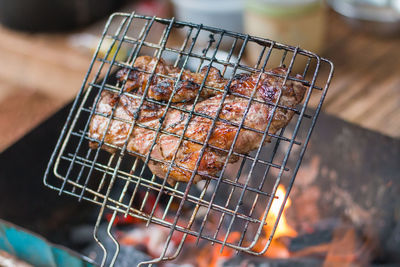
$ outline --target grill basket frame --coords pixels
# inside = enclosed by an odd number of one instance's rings
[[[118,214],[128,215],[141,219],[148,224],[155,223],[170,229],[163,253],[157,258],[142,264],[149,264],[177,258],[188,236],[194,236],[197,240],[204,239],[221,245],[221,251],[225,246],[244,252],[260,256],[266,252],[271,241],[291,189],[333,75],[333,63],[311,52],[295,47],[282,44],[274,41],[197,24],[141,15],[133,13],[113,13],[107,22],[79,92],[73,103],[72,107],[50,160],[44,178],[45,185],[59,192],[100,205],[100,209],[93,236],[105,252],[101,265],[106,264],[107,250],[97,236],[104,213],[109,210],[112,215],[107,228],[108,236],[114,241],[116,250],[110,261],[113,266],[118,255],[119,245],[112,233],[112,226]],[[164,54],[176,54],[175,66],[181,63],[181,70],[186,68],[190,60],[199,60],[197,72],[204,63],[221,67],[226,77],[231,70],[230,81],[238,71],[250,72],[262,72],[278,76],[265,70],[271,54],[277,52],[282,53],[281,63],[289,62],[287,74],[283,77],[283,87],[287,80],[301,81],[308,87],[303,103],[297,108],[290,124],[295,125],[290,137],[286,137],[284,129],[275,134],[268,133],[269,123],[266,131],[262,132],[264,140],[269,135],[274,142],[265,146],[271,151],[268,159],[260,159],[263,153],[261,145],[255,154],[237,155],[241,158],[236,177],[225,178],[226,164],[218,177],[212,177],[201,184],[201,190],[193,195],[193,176],[187,184],[178,183],[172,187],[166,181],[147,174],[143,164],[138,175],[139,158],[131,159],[132,168],[131,172],[120,169],[127,157],[126,145],[116,153],[107,155],[108,159],[100,162],[99,155],[106,153],[99,148],[91,149],[86,146],[90,139],[87,135],[90,119],[95,113],[95,107],[102,91],[107,90],[121,94],[124,83],[115,85],[108,83],[113,71],[117,68],[125,67],[132,68],[134,60],[147,49],[154,50],[154,56],[160,60]],[[263,228],[278,186],[285,183],[286,192],[268,239],[262,250],[253,251],[263,232]],[[262,48],[257,64],[253,67],[247,66],[243,61],[243,56],[249,43]],[[307,58],[301,80],[290,74],[298,57]],[[173,31],[185,32],[180,48],[170,47],[168,38]],[[231,241],[229,237],[237,220],[244,221],[244,230],[240,239]],[[205,229],[212,212],[222,214],[212,236]],[[253,171],[259,165],[264,165],[264,175],[257,187],[252,185]],[[177,231],[182,233],[182,240],[175,247],[175,252],[167,255],[173,234]],[[161,26],[163,30],[158,43],[147,41],[152,29]],[[225,59],[217,58],[221,46],[226,41],[225,37],[232,42]],[[226,204],[216,203],[217,193],[223,185],[231,190],[223,200]],[[304,119],[309,121],[305,137],[301,140],[295,139]],[[244,199],[254,195],[252,207],[243,213],[241,205]],[[156,210],[162,196],[168,197],[162,214],[158,216]],[[314,91],[319,94],[310,116],[308,104]],[[146,211],[145,206],[153,191],[157,196],[151,209]],[[123,61],[117,58],[126,45],[130,48],[127,59]],[[293,146],[297,146],[297,153],[291,167],[287,166]],[[171,100],[166,103],[142,97],[141,101],[152,101],[172,109]],[[116,180],[123,184],[116,197],[112,196]],[[199,46],[199,36],[205,33],[209,36],[208,42]],[[185,206],[190,204],[193,209],[192,215],[184,215]],[[145,190],[141,203],[135,203],[138,192]],[[265,180],[273,178],[272,185],[265,191]],[[247,173],[242,173],[246,161],[251,166]],[[320,74],[320,69],[323,65],[327,70],[324,75]],[[233,153],[234,143],[227,152],[230,157]],[[273,112],[282,107],[273,103]],[[279,165],[275,159],[278,153],[281,153]],[[137,33],[129,34],[133,27],[137,27]],[[94,186],[90,185],[91,179],[99,182]],[[176,210],[171,209],[175,202],[179,202]],[[150,153],[145,157],[145,164],[150,160]],[[195,227],[195,222],[200,216],[200,224]],[[205,47],[200,52],[196,50],[197,46]],[[241,130],[244,126],[242,121],[237,127]],[[159,75],[153,70],[149,76]],[[275,175],[271,174],[270,169],[275,169]],[[203,153],[210,133],[202,149]],[[75,152],[70,153],[71,147],[75,148]],[[206,86],[204,80],[200,90]],[[249,103],[256,100],[250,97]],[[186,137],[178,136],[181,141]],[[238,198],[232,197],[239,192]],[[157,135],[163,129],[158,128]],[[193,109],[188,115],[193,116]],[[213,126],[217,119],[213,118]],[[129,122],[132,126],[137,122]],[[248,237],[250,231],[253,238]],[[322,79],[321,86],[317,83]],[[282,153],[282,146],[286,147]],[[175,215],[169,216],[172,211]]]

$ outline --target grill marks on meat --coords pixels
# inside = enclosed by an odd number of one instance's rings
[[[138,118],[130,136],[129,132],[134,116],[133,114],[138,111],[140,100],[128,95],[123,95],[119,97],[115,94],[105,91],[103,91],[99,103],[96,109],[96,113],[93,117],[90,124],[89,137],[100,141],[104,137],[104,144],[102,148],[112,153],[116,152],[116,148],[111,146],[122,147],[127,141],[127,152],[145,158],[150,151],[153,141],[156,137],[156,130],[160,125],[160,121],[163,111],[162,106],[155,110],[153,106],[149,107],[145,104],[140,109]],[[150,157],[151,159],[148,165],[152,172],[159,177],[164,178],[174,154],[178,150],[175,162],[176,166],[172,168],[168,180],[170,184],[174,181],[188,181],[195,167],[202,145],[194,142],[184,141],[179,147],[179,138],[175,136],[171,136],[167,134],[158,135],[156,143],[152,150]],[[226,153],[222,153],[214,149],[206,148],[199,167],[195,181],[201,180],[201,175],[216,175],[222,168],[226,158]],[[164,130],[171,133],[182,134],[183,128],[188,119],[188,115],[183,112],[176,110],[171,110],[167,115],[162,126]],[[188,133],[185,136],[197,141],[204,141],[212,120],[194,116],[202,122],[199,128],[195,123],[198,120],[193,120],[190,124]],[[91,148],[97,148],[98,142],[93,142],[89,143]],[[113,118],[108,126],[112,112],[115,107],[115,110]],[[158,162],[157,160],[167,162],[167,164]]]
[[[141,56],[136,59],[133,69],[122,69],[117,73],[117,77],[120,81],[127,80],[125,84],[124,90],[129,92],[130,91],[137,90],[138,93],[143,94],[150,79],[150,74],[153,70],[157,62],[157,58],[146,56]],[[150,98],[161,101],[168,101],[173,91],[177,79],[182,69],[171,66],[165,63],[163,59],[160,59],[155,70],[156,75],[153,76],[150,82],[147,96]],[[172,102],[186,102],[195,98],[207,73],[207,65],[201,69],[200,73],[193,73],[187,70],[183,70],[180,80],[176,85],[176,92],[172,98]],[[205,83],[206,86],[212,87],[223,91],[227,82],[221,75],[220,71],[213,67],[211,67],[207,76]],[[203,88],[200,94],[201,97],[205,98],[216,95],[220,92],[216,90]]]
[[[96,108],[96,113],[92,118],[89,130],[89,137],[100,141],[104,137],[104,143],[118,147],[122,147],[128,139],[133,139],[128,141],[128,148],[132,147],[129,145],[132,141],[135,148],[132,152],[137,152],[145,155],[149,152],[151,143],[155,136],[155,132],[141,127],[135,127],[132,132],[131,136],[129,136],[130,124],[134,119],[135,114],[137,113],[140,103],[140,97],[136,98],[132,96],[126,95],[119,96],[116,94],[106,91],[104,91]],[[145,101],[139,112],[138,118],[136,122],[148,127],[154,128],[159,124],[158,120],[162,115],[163,109],[160,105],[156,105]],[[102,148],[112,153],[117,150],[113,147],[105,144]],[[97,148],[97,142],[90,142],[90,148]],[[110,118],[113,108],[115,108],[114,116],[109,125]]]
[[[272,114],[273,106],[281,95],[278,105],[293,108],[302,101],[306,88],[301,83],[289,80],[282,86],[283,79],[272,75],[258,73],[237,75],[232,81],[228,89],[232,94],[228,94],[223,102],[219,116],[216,119],[218,109],[223,96],[215,91],[205,91],[203,97],[209,97],[199,102],[193,108],[193,104],[175,103],[167,112],[163,121],[159,121],[165,112],[165,106],[144,101],[143,106],[139,109],[143,85],[146,81],[145,75],[130,71],[138,78],[127,83],[125,88],[134,96],[124,93],[120,96],[107,91],[102,92],[100,100],[90,124],[89,137],[98,140],[105,138],[102,148],[112,153],[117,150],[109,145],[121,148],[127,141],[127,153],[138,154],[143,158],[147,156],[154,140],[157,139],[150,155],[149,167],[154,174],[161,178],[165,178],[170,164],[176,152],[174,164],[167,179],[171,184],[177,181],[187,182],[196,168],[196,163],[200,156],[200,152],[208,134],[212,129],[211,135],[199,164],[194,181],[198,181],[209,176],[216,176],[223,167],[227,158],[227,153],[233,144],[234,139],[249,103],[248,99],[256,85],[254,98],[260,100],[251,102],[243,124],[245,127],[241,129],[233,149],[237,153],[245,154],[261,146],[262,134],[256,131],[265,131]],[[275,134],[278,130],[287,125],[294,115],[294,111],[278,106],[272,119],[268,133]],[[159,96],[170,98],[173,86],[169,87],[152,82],[153,91],[149,91],[148,97]],[[173,101],[189,101],[193,99],[197,92],[189,86],[181,89],[181,95]],[[157,67],[159,72],[168,70],[170,76],[175,68],[160,62]],[[285,75],[287,69],[280,67],[272,70],[275,74]],[[149,57],[139,57],[151,61],[143,68],[152,68],[155,61]],[[181,144],[179,137],[168,134],[182,135],[186,124],[188,125]],[[129,132],[136,113],[138,118],[130,136]],[[239,160],[233,153],[227,161],[231,163]],[[189,113],[192,109],[201,115],[193,115],[189,121]],[[161,94],[155,94],[155,88],[160,89],[168,88]],[[161,122],[161,129],[168,133],[155,133]],[[96,149],[98,142],[92,141],[89,146]],[[211,129],[212,122],[212,118],[216,118],[215,128]],[[172,107],[180,107],[188,112],[180,111]],[[221,76],[215,84],[222,85]],[[184,70],[191,75],[201,75]],[[115,112],[110,122],[110,117],[115,107]],[[134,87],[139,90],[132,92]],[[268,135],[266,142],[271,139]],[[258,85],[257,80],[260,75]]]

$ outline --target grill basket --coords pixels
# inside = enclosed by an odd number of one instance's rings
[[[117,216],[128,215],[138,218],[149,224],[157,224],[170,230],[165,243],[163,252],[159,257],[141,264],[149,264],[176,259],[188,237],[210,241],[221,246],[256,255],[264,254],[268,248],[292,186],[329,85],[333,72],[333,63],[313,53],[301,49],[265,39],[191,23],[127,13],[115,13],[108,20],[81,88],[75,100],[47,168],[44,179],[45,185],[59,192],[92,202],[101,206],[94,231],[94,237],[104,251],[102,266],[107,262],[114,264],[119,252],[119,244],[112,232],[112,227]],[[228,152],[228,157],[234,155],[240,158],[239,162],[231,166],[226,164],[218,176],[193,184],[193,178],[187,183],[177,183],[172,186],[152,174],[146,167],[151,155],[142,155],[144,162],[126,152],[126,146],[112,154],[100,149],[90,149],[88,131],[89,125],[102,91],[121,93],[123,85],[114,78],[115,71],[123,67],[131,69],[138,55],[152,55],[158,59],[162,58],[180,68],[198,71],[203,66],[212,66],[220,69],[225,78],[232,79],[236,73],[266,72],[276,64],[268,59],[280,57],[280,64],[285,64],[288,68],[283,84],[288,80],[300,81],[308,87],[303,103],[297,107],[287,130],[283,129],[272,135],[266,129],[263,133],[263,141],[269,135],[272,141],[249,154],[243,155],[233,151],[234,143]],[[107,229],[108,236],[115,242],[115,252],[110,254],[98,238],[99,227],[106,213],[111,214]],[[277,218],[266,222],[277,188],[281,183],[286,189]],[[255,251],[255,246],[263,234],[263,228],[267,224],[273,227],[263,248]],[[259,60],[249,67],[245,60],[249,49],[259,52]],[[181,239],[170,252],[173,233],[181,232]],[[145,98],[169,109],[173,108],[170,101],[166,103]],[[241,237],[231,238],[233,231],[239,231]],[[303,79],[296,78],[294,70],[302,75]],[[202,150],[202,154],[208,142],[204,142]],[[245,127],[242,120],[239,129]],[[278,107],[274,103],[273,112]],[[172,35],[181,37],[168,38]],[[163,129],[156,129],[158,134]],[[153,70],[151,77],[156,75]]]

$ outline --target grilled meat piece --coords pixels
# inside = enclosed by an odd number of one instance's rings
[[[102,148],[112,153],[116,153],[116,148],[120,148],[127,142],[127,152],[145,158],[150,151],[153,141],[156,137],[156,130],[160,125],[159,119],[164,111],[163,107],[157,105],[146,103],[139,109],[140,99],[127,95],[120,96],[106,91],[102,93],[100,101],[96,109],[97,114],[93,116],[90,124],[89,137],[99,141],[104,137],[104,143]],[[179,138],[165,134],[159,134],[150,156],[151,159],[148,165],[152,172],[161,178],[165,178],[168,168],[169,163],[172,159],[175,152],[179,148],[177,155],[175,161],[176,167],[173,167],[167,181],[172,184],[176,181],[188,181],[191,176],[191,170],[194,170],[202,145],[200,144],[188,141],[183,141],[180,147],[179,147]],[[198,173],[202,174],[215,175],[222,167],[226,158],[226,154],[207,148],[201,161]],[[187,114],[181,111],[173,110],[172,112],[168,112],[164,124],[164,130],[173,133],[179,133],[183,123],[187,120]],[[134,116],[137,111],[139,116],[130,136],[129,133]],[[187,134],[186,136],[192,137],[199,128],[192,124],[189,128],[192,134]],[[89,143],[91,148],[98,148],[98,142],[93,141]],[[109,118],[115,106],[115,112],[109,126]],[[201,179],[201,175],[196,175],[195,182]],[[103,136],[108,126],[108,132]],[[201,125],[204,127],[209,127],[209,125]]]
[[[164,106],[144,101],[143,106],[139,108],[141,95],[130,95],[124,93],[120,96],[106,91],[102,92],[101,98],[96,108],[97,114],[93,116],[90,124],[89,137],[100,141],[104,136],[104,143],[102,148],[112,153],[127,142],[127,152],[143,157],[147,157],[155,138],[156,141],[150,155],[149,167],[153,173],[161,178],[167,178],[169,183],[176,181],[189,181],[209,131],[212,131],[194,179],[195,182],[209,176],[216,176],[226,163],[227,151],[231,148],[234,139],[249,103],[248,97],[252,95],[253,88],[257,85],[254,98],[260,100],[251,102],[241,129],[233,149],[237,153],[245,154],[259,147],[263,136],[260,132],[265,131],[272,114],[273,108],[280,94],[279,106],[285,106],[277,108],[271,122],[268,134],[275,134],[278,130],[287,125],[293,116],[295,112],[285,107],[293,108],[302,101],[306,89],[300,82],[288,81],[282,86],[283,79],[267,74],[261,74],[258,85],[257,81],[259,74],[239,75],[232,81],[229,91],[237,94],[228,94],[223,101],[223,95],[213,96],[199,102],[193,108],[193,104],[174,104],[167,112],[162,123],[160,119],[166,111]],[[286,74],[286,69],[281,67],[271,71],[282,75]],[[168,177],[165,176],[176,152],[176,157]],[[227,161],[231,163],[238,160],[238,156],[232,155]],[[181,136],[187,123],[188,125],[182,141],[176,136]],[[114,106],[115,111],[107,131],[106,130]],[[93,141],[89,144],[93,148],[98,147],[98,142]],[[189,112],[193,109],[198,115],[194,115],[189,119]],[[216,118],[215,128],[211,129],[213,118]],[[216,116],[222,101],[222,107],[217,119]],[[161,126],[162,133],[156,134],[157,129]],[[136,123],[130,135],[131,126],[134,121]],[[271,140],[268,135],[265,141]]]
[[[155,70],[156,75],[152,76],[147,96],[150,98],[161,101],[168,101],[173,91],[177,79],[182,69],[166,64],[164,60],[160,59]],[[124,91],[131,91],[135,90],[142,95],[150,78],[150,74],[153,70],[157,62],[157,58],[148,56],[141,56],[136,59],[133,69],[130,70],[126,68],[120,70],[117,74],[117,78],[121,81],[126,80]],[[204,66],[199,73],[194,73],[187,70],[183,70],[180,80],[176,86],[176,91],[171,102],[186,102],[194,99],[198,93],[198,91],[207,73],[208,66]],[[283,80],[265,73],[261,75],[259,85],[256,92],[256,98],[265,101],[272,101]],[[219,90],[215,90],[203,87],[200,96],[204,98],[221,94],[228,84],[229,80],[224,79],[221,75],[220,71],[214,67],[211,66],[204,85],[214,88]],[[250,96],[256,84],[259,77],[259,73],[250,74],[240,74],[235,76],[229,88],[230,91],[236,93],[246,96]],[[283,76],[287,73],[285,67],[277,67],[270,72]],[[301,88],[301,84],[297,83],[297,85],[291,81],[287,81],[287,87],[295,89]],[[303,95],[299,92],[296,96],[302,99]],[[297,78],[302,79],[301,75],[296,75]],[[296,99],[300,103],[301,99]]]
[[[177,79],[182,69],[171,66],[165,63],[164,59],[160,59],[155,70],[156,75],[153,76],[150,83],[147,96],[153,99],[161,101],[168,101],[173,91]],[[153,70],[155,65],[157,62],[157,58],[148,56],[141,56],[136,59],[133,69],[122,69],[117,73],[117,77],[120,81],[127,80],[124,89],[126,91],[136,90],[142,95],[150,78],[150,74]],[[195,98],[198,93],[200,87],[207,72],[207,65],[198,73],[193,73],[187,70],[183,70],[180,80],[176,85],[176,92],[172,98],[172,102],[186,102]],[[205,85],[222,91],[226,85],[226,81],[221,75],[219,70],[211,66],[205,84]],[[203,88],[200,94],[201,97],[206,98],[221,93],[217,90]]]

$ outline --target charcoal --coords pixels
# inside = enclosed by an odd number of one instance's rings
[[[301,235],[296,237],[292,239],[289,246],[289,250],[293,252],[302,250],[303,249],[312,246],[314,246],[331,242],[333,237],[333,230],[331,229],[326,229],[328,230],[324,230],[316,231],[313,233]]]

